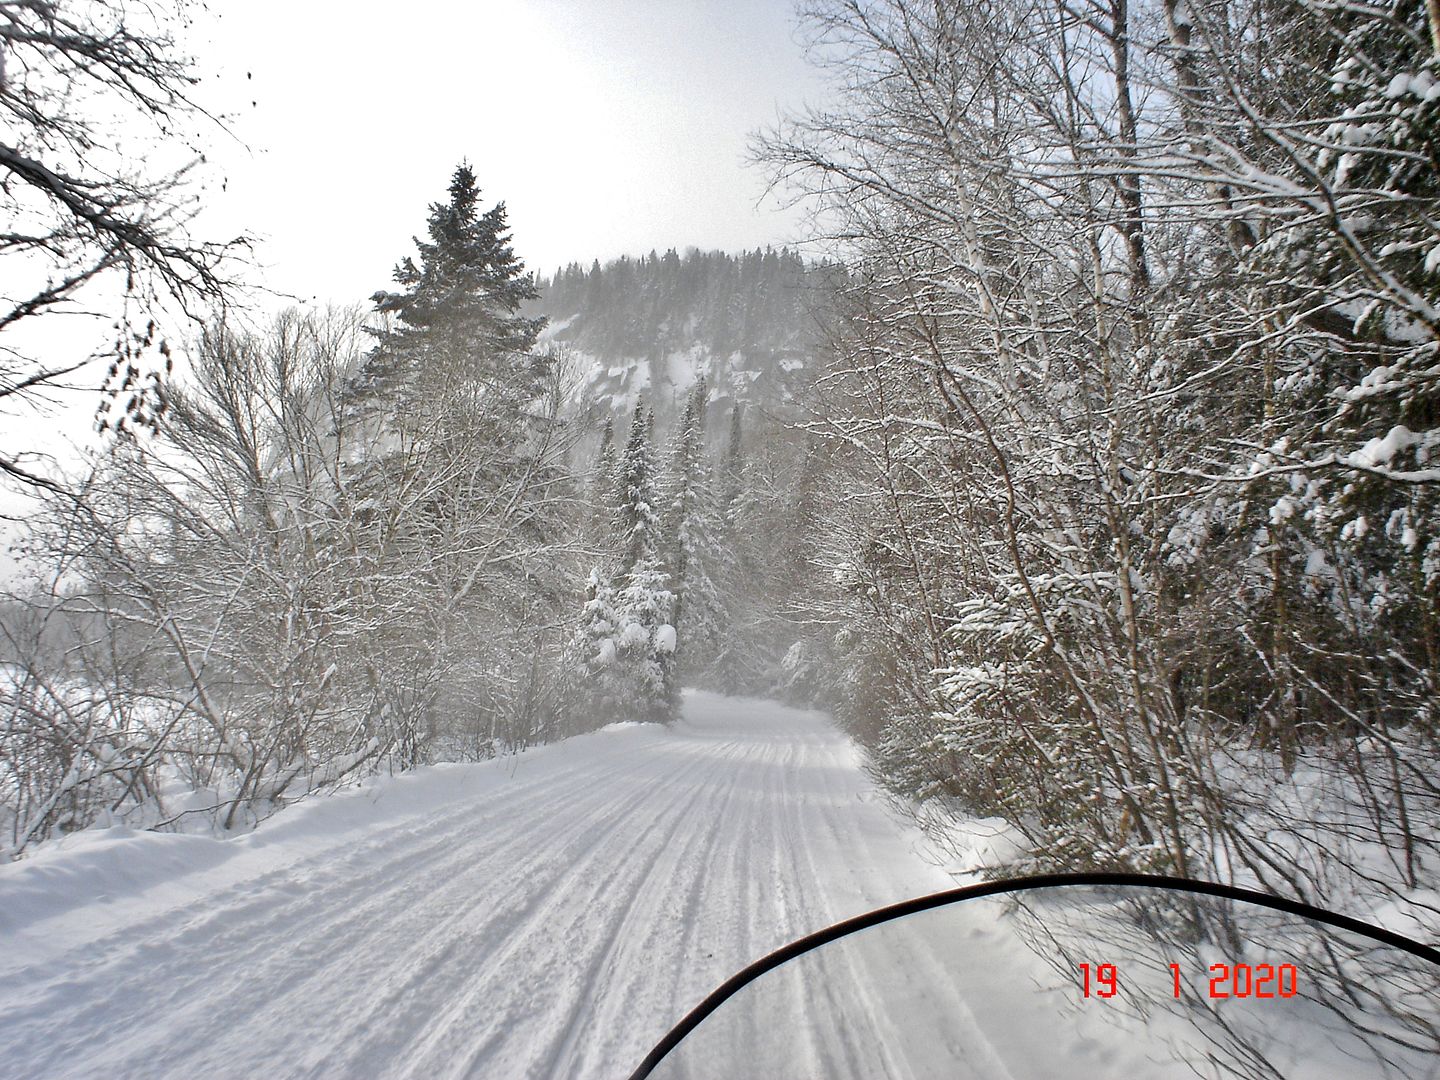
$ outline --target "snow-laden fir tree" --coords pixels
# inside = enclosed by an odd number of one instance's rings
[[[807,447],[788,500],[788,512],[781,522],[781,533],[770,577],[770,592],[781,600],[774,628],[779,637],[777,646],[784,649],[780,689],[792,700],[825,701],[825,666],[830,660],[833,629],[825,615],[825,593],[827,584],[819,573],[823,562],[820,550],[823,529],[821,489],[824,467],[820,444],[812,441]]]
[[[593,572],[579,642],[585,668],[588,706],[597,710],[614,709],[617,716],[668,722],[678,702],[673,663],[677,642],[673,618],[675,598],[668,587],[668,576],[661,563],[661,527],[651,445],[651,416],[642,403],[637,406],[626,448],[619,464],[612,548],[619,552],[615,573],[607,580],[598,567]]]
[[[590,489],[592,510],[597,512],[603,511],[612,516],[616,508],[611,499],[616,483],[615,471],[617,459],[614,441],[614,418],[607,417],[602,432],[601,442],[597,454]]]
[[[633,417],[629,436],[616,471],[615,515],[615,535],[619,541],[617,549],[620,554],[619,568],[623,572],[636,565],[645,553],[658,554],[660,546],[660,521],[658,511],[658,497],[652,451],[654,417],[643,401],[638,403]]]
[[[728,439],[719,470],[719,511],[723,519],[729,521],[732,509],[743,488],[744,456],[742,432],[742,412],[740,404],[736,404],[731,411]]]
[[[581,623],[576,642],[583,669],[585,705],[599,714],[591,719],[596,722],[618,714],[629,705],[629,696],[620,662],[618,641],[620,625],[615,590],[598,568],[591,571],[587,585]]]
[[[680,634],[682,643],[676,657],[677,681],[702,671],[713,660],[729,618],[718,578],[724,576],[729,564],[729,554],[723,543],[723,528],[709,460],[705,450],[705,424],[708,389],[702,377],[693,387],[674,436],[664,528],[665,560],[676,599],[673,623]]]
[[[677,643],[676,629],[671,622],[675,596],[667,588],[668,578],[655,553],[647,551],[626,575],[616,598],[616,609],[619,621],[616,643],[619,671],[625,682],[630,714],[637,719],[668,722],[675,717],[678,706],[678,690],[674,677],[674,660]]]
[[[614,524],[619,510],[618,469],[619,462],[614,439],[614,419],[608,416],[602,428],[600,444],[583,493],[584,504],[583,533],[587,549],[602,561],[610,561],[616,557],[614,541]]]
[[[761,669],[768,669],[769,663],[760,657],[760,609],[766,606],[757,592],[760,580],[759,565],[765,558],[755,548],[761,542],[755,533],[760,509],[756,495],[747,482],[741,408],[737,405],[732,410],[728,439],[717,471],[716,540],[712,574],[723,598],[724,616],[717,629],[701,684],[724,693],[762,692],[768,689]]]

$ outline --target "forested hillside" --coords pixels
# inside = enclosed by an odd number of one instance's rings
[[[698,376],[705,379],[714,405],[751,404],[791,413],[804,391],[837,285],[843,280],[844,268],[827,263],[809,265],[796,253],[785,248],[746,251],[738,255],[690,250],[593,263],[588,271],[575,262],[536,284],[541,297],[534,309],[549,319],[547,340],[562,343],[578,355],[586,400],[602,408],[630,410],[642,395],[669,420],[679,415],[687,392]]]

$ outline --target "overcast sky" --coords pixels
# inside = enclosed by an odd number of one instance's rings
[[[391,271],[424,230],[428,204],[443,199],[452,171],[463,158],[471,161],[488,203],[505,201],[516,249],[530,269],[549,275],[559,264],[691,246],[736,250],[798,239],[798,216],[761,201],[765,177],[744,164],[748,134],[822,94],[820,77],[805,63],[790,0],[411,0],[407,3],[319,3],[314,0],[210,0],[211,18],[196,25],[189,45],[204,83],[197,99],[214,111],[232,114],[233,140],[211,131],[212,182],[194,233],[209,240],[248,233],[256,237],[254,282],[305,301],[352,304],[392,285]],[[0,416],[10,445],[72,461],[71,443],[93,443],[95,368],[77,374],[74,389],[53,393],[42,409]],[[84,355],[108,339],[108,321],[51,319],[36,326],[41,352]],[[22,512],[23,501],[0,485],[0,514]],[[284,298],[260,294],[257,307],[283,307]]]
[[[559,264],[688,245],[731,250],[795,239],[796,216],[756,205],[763,192],[763,175],[743,165],[747,134],[820,92],[795,37],[792,0],[498,0],[329,5],[300,0],[214,0],[211,39],[196,42],[200,67],[214,74],[218,104],[239,107],[235,132],[252,150],[220,149],[229,189],[210,209],[208,225],[260,234],[269,283],[295,295],[358,300],[388,285],[391,269],[423,228],[427,204],[442,198],[452,170],[463,157],[472,162],[487,201],[505,200],[517,250],[530,268],[549,274]]]

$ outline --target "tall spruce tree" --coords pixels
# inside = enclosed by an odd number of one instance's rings
[[[592,539],[601,544],[607,543],[610,527],[618,508],[615,501],[617,456],[614,440],[614,419],[607,417],[603,429],[589,490],[589,529]]]
[[[686,536],[693,508],[699,494],[695,482],[704,457],[704,415],[707,393],[703,377],[698,379],[687,398],[685,407],[674,434],[671,455],[671,471],[668,479],[667,506],[663,527],[665,560],[677,588],[677,625],[690,554]]]
[[[727,522],[731,519],[732,510],[742,491],[744,466],[742,422],[742,407],[737,403],[732,409],[728,441],[721,464],[720,511]]]
[[[617,508],[616,531],[622,556],[619,568],[621,575],[627,574],[645,556],[658,556],[660,548],[660,522],[651,447],[653,415],[641,400],[637,405],[626,446],[619,465],[615,503]]]
[[[679,637],[675,682],[692,677],[712,661],[726,620],[724,601],[715,577],[728,564],[722,538],[722,527],[709,460],[705,450],[705,425],[708,389],[702,377],[692,389],[674,437],[664,529],[665,562],[676,598],[673,620]]]
[[[464,383],[485,399],[485,413],[490,420],[516,419],[539,394],[548,361],[532,351],[545,320],[520,316],[521,305],[537,297],[535,285],[511,247],[503,201],[482,213],[475,173],[463,162],[453,173],[447,201],[430,206],[426,241],[416,238],[417,256],[405,256],[393,273],[399,292],[377,292],[372,298],[377,311],[392,318],[362,374],[362,397],[379,398],[392,408],[437,382],[451,387]]]
[[[747,530],[755,503],[752,493],[747,490],[741,407],[737,404],[732,409],[728,441],[719,465],[719,493],[717,511],[720,547],[724,552],[724,562],[717,566],[716,578],[724,599],[725,618],[717,628],[713,653],[705,678],[706,685],[727,694],[758,690],[755,684],[757,641],[756,567],[750,555],[752,539]]]
[[[438,724],[442,712],[465,713],[500,730],[516,718],[504,710],[529,706],[497,701],[494,685],[514,685],[516,670],[531,670],[557,611],[545,609],[561,591],[554,546],[563,530],[558,416],[546,392],[550,361],[533,349],[543,321],[523,316],[519,307],[536,292],[511,245],[503,202],[483,211],[474,172],[464,163],[452,175],[447,199],[429,207],[427,234],[395,269],[396,291],[375,293],[375,310],[385,317],[373,349],[348,389],[342,431],[345,494],[355,500],[366,564],[384,568],[403,560],[406,597],[384,601],[395,610],[396,643],[385,659],[429,673],[426,712]],[[474,677],[476,700],[440,706],[455,683],[445,665],[464,665]],[[392,680],[378,669],[367,675],[379,685]]]
[[[616,573],[607,581],[598,568],[592,572],[579,640],[586,667],[589,705],[632,718],[668,722],[674,715],[678,700],[673,661],[678,637],[672,621],[675,601],[661,557],[662,539],[651,440],[651,415],[642,402],[637,408],[618,471],[614,547],[620,554]]]
[[[830,662],[830,641],[833,631],[824,615],[825,581],[818,575],[822,560],[820,549],[823,525],[821,485],[825,467],[819,442],[810,441],[788,497],[777,546],[778,554],[769,577],[769,588],[776,601],[773,622],[776,649],[785,649],[781,668],[781,689],[792,699],[815,702],[824,699],[825,666]]]

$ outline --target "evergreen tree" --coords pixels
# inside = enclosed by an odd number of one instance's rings
[[[591,717],[592,727],[615,715],[628,704],[629,695],[620,662],[619,640],[620,630],[616,592],[597,568],[592,571],[588,581],[580,628],[575,639],[582,666],[586,689],[586,703],[599,715]]]
[[[627,445],[620,463],[616,499],[617,512],[616,531],[622,554],[621,571],[626,574],[646,556],[657,556],[660,546],[660,526],[657,510],[658,504],[651,453],[651,436],[653,417],[642,401],[637,405]]]
[[[611,522],[618,509],[614,496],[616,485],[616,456],[614,440],[614,418],[607,417],[603,430],[590,487],[590,522],[591,532],[599,537],[607,534]]]
[[[665,554],[676,596],[673,622],[679,635],[680,647],[676,656],[677,684],[682,673],[689,676],[702,670],[712,660],[726,620],[724,601],[715,577],[727,563],[709,461],[704,448],[705,411],[708,392],[704,379],[696,380],[674,438],[668,507],[665,524]]]
[[[807,447],[789,499],[775,565],[774,581],[777,593],[784,599],[788,607],[781,614],[788,621],[801,626],[808,621],[807,600],[812,596],[821,518],[820,489],[822,462],[818,445],[812,441]]]
[[[696,480],[704,459],[704,414],[707,394],[705,382],[702,376],[696,382],[687,398],[685,407],[674,435],[667,499],[668,505],[664,523],[664,551],[666,564],[669,568],[683,604],[684,586],[690,553],[686,538],[693,509],[697,500]]]
[[[396,291],[375,293],[375,308],[385,319],[374,348],[346,391],[347,405],[335,436],[342,442],[343,489],[357,505],[358,545],[367,566],[404,565],[408,597],[395,603],[396,644],[385,660],[426,673],[437,694],[451,692],[457,681],[443,665],[463,662],[476,687],[471,700],[453,707],[488,728],[505,729],[532,705],[530,689],[508,701],[496,686],[518,684],[517,670],[530,670],[561,604],[563,572],[554,555],[556,543],[571,527],[563,518],[561,440],[553,437],[562,422],[546,389],[551,363],[533,349],[543,320],[522,316],[520,306],[535,295],[532,280],[511,248],[503,203],[482,211],[474,172],[462,163],[452,176],[446,201],[430,205],[426,236],[395,270]],[[365,675],[378,684],[391,681],[378,669]],[[440,706],[425,705],[427,727]],[[420,626],[402,631],[397,625],[411,619]]]
[[[744,464],[742,436],[742,414],[740,405],[736,404],[732,410],[729,437],[721,467],[720,511],[728,523],[731,517],[733,508],[742,491]]]
[[[763,645],[761,628],[762,612],[773,598],[766,593],[761,570],[771,562],[754,551],[761,520],[759,496],[748,487],[740,405],[732,409],[728,441],[719,466],[718,501],[716,512],[718,537],[717,549],[723,552],[723,558],[715,563],[715,577],[723,600],[724,618],[717,627],[715,649],[705,677],[706,685],[724,693],[756,692],[767,689],[759,672],[766,665],[758,654]]]
[[[823,700],[825,667],[830,658],[828,627],[822,615],[824,604],[824,584],[817,575],[821,560],[823,459],[818,443],[809,443],[780,523],[781,535],[768,588],[777,599],[775,626],[778,648],[786,649],[781,666],[783,689],[790,698],[813,701]]]
[[[484,396],[488,419],[516,419],[539,394],[548,361],[531,353],[545,320],[520,316],[521,305],[539,295],[511,246],[504,202],[481,213],[475,174],[462,162],[451,179],[448,202],[431,204],[426,241],[416,239],[418,257],[406,256],[393,273],[400,292],[377,292],[372,298],[378,312],[393,318],[362,374],[361,397],[378,398],[394,409],[432,384],[469,384]]]
[[[647,552],[628,572],[618,594],[616,607],[620,622],[617,647],[631,712],[638,719],[667,722],[674,718],[678,702],[678,690],[674,681],[674,659],[677,642],[676,630],[671,622],[675,596],[666,588],[667,576],[654,553]]]
[[[599,570],[593,571],[580,634],[580,645],[586,659],[591,705],[642,720],[669,721],[678,702],[673,663],[677,640],[673,619],[675,596],[668,590],[668,576],[661,562],[661,534],[651,448],[651,417],[643,403],[638,404],[625,451],[620,463],[614,543],[621,556],[618,572],[606,583]]]

